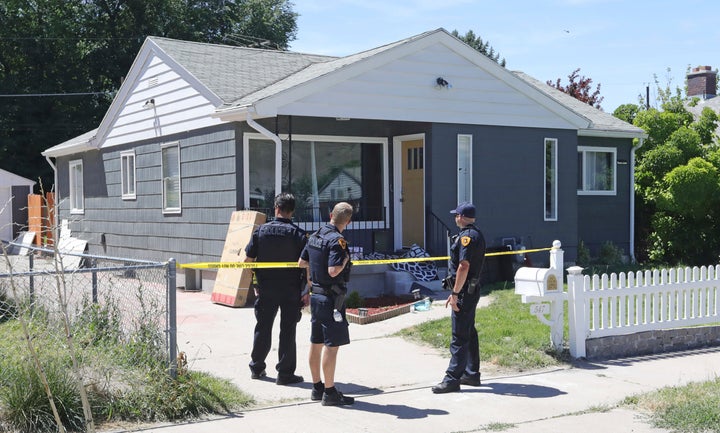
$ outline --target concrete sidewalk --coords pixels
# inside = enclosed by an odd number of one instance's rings
[[[258,407],[233,414],[178,424],[154,425],[114,431],[138,431],[164,433],[275,432],[360,432],[411,431],[415,433],[495,430],[516,433],[536,433],[581,430],[585,433],[629,432],[648,433],[665,432],[648,425],[643,414],[613,407],[627,396],[663,387],[716,378],[720,370],[720,348],[637,358],[578,364],[573,367],[510,374],[481,367],[483,387],[465,387],[458,393],[435,395],[429,389],[443,377],[448,361],[447,352],[414,344],[392,335],[398,330],[414,324],[450,315],[439,299],[429,311],[409,313],[380,322],[363,325],[350,324],[351,344],[340,349],[336,377],[340,391],[357,398],[354,405],[345,407],[324,407],[310,400],[311,383],[307,363],[309,340],[309,315],[305,314],[298,326],[298,373],[307,380],[297,385],[279,386],[274,383],[274,365],[277,361],[277,322],[273,339],[274,347],[268,358],[268,379],[252,381],[248,367],[254,323],[253,311],[250,307],[235,309],[211,303],[209,293],[178,293],[178,346],[187,356],[191,369],[205,371],[230,380],[257,399]]]

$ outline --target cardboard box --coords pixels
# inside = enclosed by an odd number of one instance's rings
[[[220,262],[244,262],[246,258],[245,249],[255,229],[266,222],[266,214],[253,211],[236,211],[232,213]],[[252,269],[234,268],[220,268],[217,273],[211,297],[212,302],[233,307],[243,307],[247,303],[252,282]]]

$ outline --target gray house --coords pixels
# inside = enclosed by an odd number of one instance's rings
[[[351,242],[367,251],[392,252],[416,243],[435,255],[446,255],[446,229],[455,230],[450,211],[459,201],[472,200],[480,210],[477,222],[492,247],[519,242],[529,248],[549,247],[554,239],[562,240],[566,261],[574,261],[580,240],[593,249],[610,240],[631,256],[633,243],[633,140],[645,138],[644,132],[523,74],[507,70],[440,28],[399,41],[342,58],[189,42],[148,37],[99,128],[42,152],[55,168],[59,220],[68,219],[73,235],[88,240],[90,252],[115,256],[164,260],[173,256],[179,263],[217,261],[221,255],[231,211],[269,208],[269,198],[279,191],[293,191],[303,204],[296,214],[298,222],[310,231],[327,221],[327,186],[350,175],[357,185],[346,185],[357,210],[348,234]]]

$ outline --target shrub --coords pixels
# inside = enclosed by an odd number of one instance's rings
[[[622,250],[611,242],[607,240],[601,247],[599,252],[598,263],[604,265],[613,266],[617,266],[623,263],[622,259],[623,255]]]
[[[359,308],[364,306],[364,300],[357,291],[351,291],[346,298],[346,307],[349,308]]]
[[[580,240],[578,247],[577,258],[576,262],[578,266],[587,266],[591,263],[591,259],[590,252],[582,240]]]

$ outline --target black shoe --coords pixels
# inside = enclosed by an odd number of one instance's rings
[[[341,392],[337,391],[331,394],[325,393],[323,395],[321,404],[324,406],[351,405],[354,403],[354,398],[345,396]]]
[[[473,386],[476,387],[481,386],[481,379],[479,374],[476,376],[469,376],[463,375],[460,380],[460,384],[463,385]]]
[[[251,378],[254,379],[260,379],[266,377],[266,371],[264,370],[257,372],[251,370]]]
[[[285,376],[281,376],[279,375],[276,379],[276,384],[279,385],[285,385],[294,384],[302,382],[304,380],[302,376],[296,375],[292,374],[294,375]]]
[[[314,386],[311,392],[311,400],[314,401],[319,401],[323,399],[324,389],[324,388],[321,390],[315,389]]]
[[[438,394],[443,393],[447,393],[460,391],[460,386],[459,382],[442,382],[432,387],[432,392]]]

